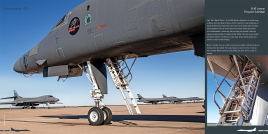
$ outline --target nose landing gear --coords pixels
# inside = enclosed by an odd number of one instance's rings
[[[91,97],[94,98],[95,103],[95,107],[91,108],[88,112],[88,120],[90,124],[96,126],[101,125],[105,125],[110,123],[112,119],[112,114],[111,110],[102,103],[103,94],[99,88],[98,84],[96,80],[92,70],[91,69],[91,64],[88,60],[87,62],[87,68],[89,69],[90,73],[90,75],[89,74],[86,70],[86,69],[79,65],[79,66],[84,72],[87,76],[93,86],[93,89],[89,92],[91,93]],[[101,104],[102,106],[99,105]],[[90,76],[91,75],[91,78]]]
[[[103,125],[110,124],[110,123],[112,119],[112,114],[111,110],[102,103],[102,100],[104,96],[103,94],[105,94],[105,90],[101,90],[100,88],[105,78],[104,78],[100,76],[104,76],[102,66],[105,68],[104,64],[97,65],[97,69],[96,67],[96,63],[92,64],[91,64],[90,60],[85,63],[77,65],[80,67],[80,68],[86,75],[90,81],[93,86],[93,88],[90,92],[92,98],[94,98],[95,103],[95,107],[91,108],[88,113],[88,120],[91,125]],[[127,65],[126,60],[128,56],[125,56],[121,62],[118,62],[117,58],[107,58],[105,63],[108,70],[117,89],[120,89],[120,91],[122,95],[130,114],[134,116],[134,113],[129,102],[126,97],[125,92],[125,91],[128,93],[137,114],[141,114],[141,113],[135,99],[134,98],[131,91],[128,86],[130,81],[132,78],[131,69],[134,63],[137,58],[137,55],[130,68]],[[128,72],[125,76],[123,70],[126,69],[127,68]],[[127,77],[131,75],[131,79],[128,82]],[[85,70],[89,69],[90,74]],[[124,64],[126,67],[123,67]],[[102,106],[99,105],[101,104]]]

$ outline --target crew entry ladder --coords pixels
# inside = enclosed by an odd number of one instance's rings
[[[126,105],[128,109],[130,114],[133,115],[134,113],[128,99],[127,98],[125,93],[129,93],[128,94],[136,111],[136,114],[141,114],[141,113],[134,97],[129,87],[128,88],[130,80],[129,82],[127,79],[127,77],[130,76],[132,77],[131,72],[130,74],[131,68],[128,67],[126,62],[124,61],[127,59],[127,55],[124,60],[121,61],[122,64],[120,66],[120,62],[115,58],[110,58],[106,59],[106,65],[114,83],[116,88],[119,89],[122,95]],[[128,69],[129,72],[126,76],[123,71],[124,69]],[[131,67],[132,67],[137,57],[136,57]],[[124,64],[125,66],[126,67],[122,68]]]
[[[226,123],[230,123],[234,124],[238,126],[242,126],[244,122],[249,122],[251,119],[254,106],[257,94],[257,92],[259,84],[260,76],[260,72],[256,66],[248,59],[242,63],[237,61],[237,56],[233,55],[235,56],[232,56],[234,63],[232,67],[228,72],[220,84],[220,86],[217,82],[218,87],[214,94],[214,101],[218,108],[219,108],[219,112],[221,116],[217,125],[221,126],[225,124]],[[221,85],[224,81],[228,84],[231,90],[230,91],[227,97],[223,95],[223,93],[219,90]],[[217,92],[219,92],[223,99],[223,105],[221,108],[219,105],[216,101],[215,96]],[[229,73],[230,73],[235,77],[235,81],[233,86],[230,85],[226,79],[226,78]],[[208,62],[213,74],[215,78],[216,79],[214,70],[210,60],[208,57]],[[236,77],[232,72],[232,68],[235,67],[238,71],[238,73]],[[243,67],[244,68],[239,68],[239,67]]]

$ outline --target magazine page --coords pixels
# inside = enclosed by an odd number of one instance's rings
[[[206,114],[206,134],[222,133],[245,133],[249,132],[254,133],[262,133],[268,131],[267,125],[268,103],[268,56],[267,33],[268,29],[267,20],[267,11],[268,1],[262,0],[252,1],[254,0],[236,0],[232,1],[222,0],[206,0],[206,41],[206,101],[207,105]]]
[[[0,133],[22,132],[27,133],[101,133],[121,134],[132,133],[216,134],[263,133],[268,132],[268,35],[268,17],[267,12],[268,0],[120,0],[19,0],[0,0],[0,60],[1,64],[0,81]]]
[[[205,0],[37,0],[0,0],[0,60],[1,64],[0,81],[0,134],[16,132],[37,134],[50,133],[62,133],[66,134],[83,133],[132,134],[143,133],[188,133],[205,134],[205,128],[205,38]]]

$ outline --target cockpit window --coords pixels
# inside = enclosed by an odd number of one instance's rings
[[[66,15],[64,15],[64,17],[57,23],[55,27],[59,26],[60,25],[63,23],[66,17]]]
[[[48,97],[52,97],[54,96],[50,96]]]
[[[66,24],[67,24],[68,19],[69,15],[73,12],[71,11],[70,11],[65,15],[64,15],[62,19],[56,24],[50,32],[49,34],[56,29]]]

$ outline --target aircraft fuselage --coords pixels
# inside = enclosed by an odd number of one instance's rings
[[[116,57],[128,54],[135,54],[142,57],[153,55],[194,49],[194,42],[198,42],[201,37],[203,39],[204,29],[204,16],[205,4],[204,0],[183,0],[163,1],[157,0],[153,1],[149,0],[119,0],[115,1],[103,0],[88,0],[68,12],[48,34],[44,39],[39,42],[36,46],[18,59],[14,66],[14,70],[19,73],[27,74],[32,72],[39,73],[43,72],[44,67],[56,66],[63,65],[74,66],[83,62],[96,59],[101,60],[111,57]],[[195,46],[197,48],[199,44]]]

